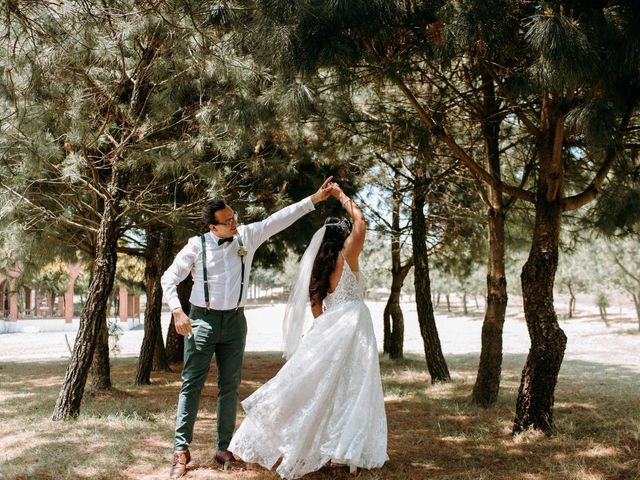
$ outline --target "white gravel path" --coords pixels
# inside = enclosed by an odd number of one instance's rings
[[[637,322],[631,312],[622,310],[611,316],[609,328],[590,311],[579,311],[576,319],[559,321],[567,336],[568,341],[565,359],[581,360],[606,364],[625,366],[640,373],[640,335]],[[10,333],[0,334],[0,362],[56,360],[68,358],[69,354],[65,339],[72,345],[75,338],[75,332],[42,332],[38,333]],[[444,354],[463,354],[479,352],[482,321],[482,312],[478,310],[471,316],[464,316],[457,312],[449,314],[437,313],[436,320]],[[247,351],[279,351],[281,340],[281,324],[285,307],[282,303],[246,309],[248,325]],[[520,306],[510,306],[504,330],[504,353],[527,353],[530,343]],[[405,317],[405,352],[424,353],[418,326],[415,304],[406,302],[403,306]],[[144,332],[141,328],[123,332],[120,338],[120,356],[137,356]],[[372,314],[376,335],[381,349],[382,335],[382,316],[384,302],[367,302]],[[169,319],[169,312],[164,312],[163,325],[165,332]]]

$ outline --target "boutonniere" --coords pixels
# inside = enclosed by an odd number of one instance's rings
[[[237,252],[240,257],[243,257],[247,255],[248,251],[246,247],[242,246],[240,246]]]

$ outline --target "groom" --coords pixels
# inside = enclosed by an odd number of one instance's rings
[[[221,464],[234,461],[234,457],[227,449],[234,431],[241,372],[247,327],[243,309],[252,262],[256,249],[269,238],[288,227],[314,208],[315,204],[327,199],[331,192],[330,176],[314,194],[273,214],[264,220],[246,225],[239,225],[237,213],[222,200],[211,200],[204,207],[202,213],[203,223],[209,228],[206,234],[190,238],[161,279],[164,296],[172,312],[176,331],[185,337],[184,360],[182,376],[183,382],[178,399],[173,462],[169,478],[177,478],[185,474],[190,455],[188,448],[191,441],[201,393],[214,354],[218,370],[217,429],[217,449],[214,459]],[[190,299],[191,306],[189,316],[181,309],[176,287],[190,273],[194,282]]]

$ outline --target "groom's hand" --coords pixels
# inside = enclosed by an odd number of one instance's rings
[[[174,319],[174,325],[177,333],[183,336],[192,335],[192,329],[191,324],[188,317],[181,308],[179,308],[172,311]]]
[[[322,185],[315,193],[311,195],[311,199],[314,205],[320,202],[326,200],[330,196],[332,187],[331,186],[331,181],[333,177],[331,176],[326,179]]]

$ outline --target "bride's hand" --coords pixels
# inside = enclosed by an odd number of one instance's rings
[[[318,203],[327,199],[331,195],[332,175],[325,180],[320,188],[310,197],[314,205]]]
[[[333,183],[332,181],[330,195],[336,198],[339,198],[342,193],[343,193],[341,188],[337,183]]]

